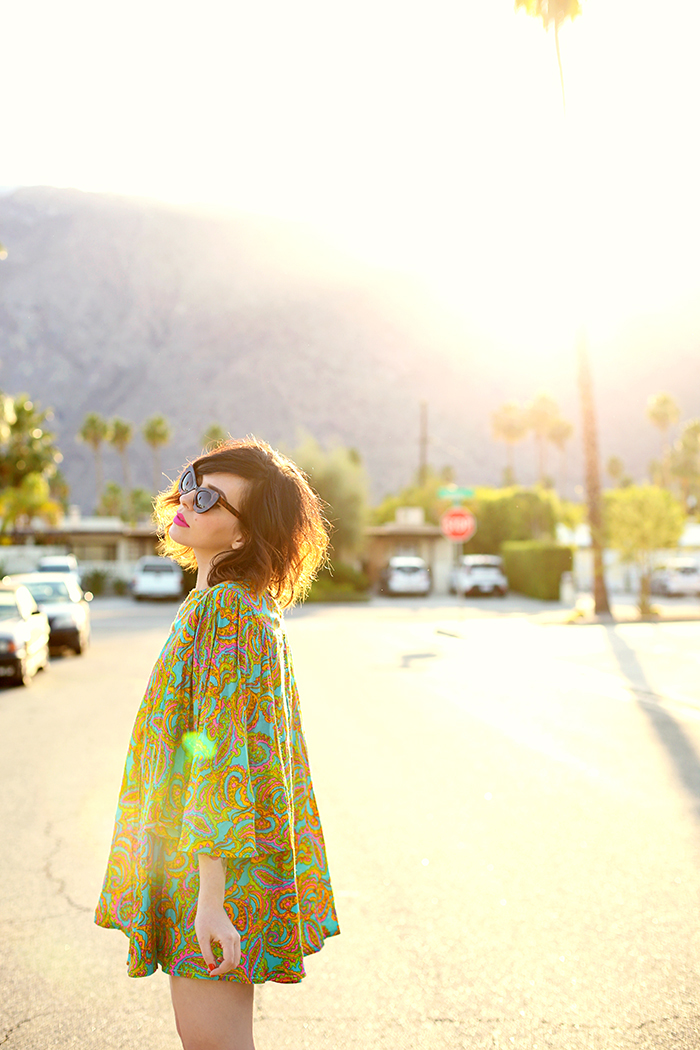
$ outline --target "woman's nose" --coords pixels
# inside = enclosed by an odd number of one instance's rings
[[[180,504],[191,509],[193,504],[194,492],[190,492],[188,493],[181,493],[179,500]]]

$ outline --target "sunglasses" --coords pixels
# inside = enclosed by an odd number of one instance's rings
[[[178,484],[178,490],[181,496],[194,492],[193,507],[196,513],[205,513],[219,503],[233,515],[240,519],[241,515],[224,497],[222,493],[215,489],[204,486],[197,485],[197,479],[193,466],[189,466],[182,475]]]

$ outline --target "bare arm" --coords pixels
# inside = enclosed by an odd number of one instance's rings
[[[198,853],[200,883],[195,924],[195,931],[202,954],[212,976],[223,975],[233,970],[240,963],[240,936],[231,922],[224,908],[224,899],[226,880],[226,859]],[[223,955],[221,962],[217,965],[212,949],[212,941],[220,943]]]

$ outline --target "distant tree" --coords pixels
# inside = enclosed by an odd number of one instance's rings
[[[95,412],[87,413],[77,437],[92,449],[95,462],[96,497],[98,499],[103,487],[103,473],[101,453],[102,446],[108,435],[108,423],[102,416]]]
[[[614,456],[610,456],[607,462],[606,469],[607,474],[615,483],[617,487],[626,487],[633,484],[633,479],[626,471],[624,463],[620,457]]]
[[[116,418],[109,423],[108,438],[109,443],[115,448],[119,455],[121,460],[124,486],[127,491],[131,488],[130,473],[128,455],[128,447],[132,440],[133,436],[133,425],[128,421]]]
[[[573,434],[573,427],[572,423],[562,417],[558,417],[552,421],[549,430],[548,438],[549,442],[555,446],[559,452],[561,457],[560,470],[560,492],[563,498],[567,482],[566,446]]]
[[[331,561],[335,563],[347,562],[360,552],[364,543],[364,530],[368,516],[368,486],[366,473],[357,453],[340,446],[325,451],[313,437],[308,437],[291,452],[290,456],[309,477],[312,486],[326,504],[326,516],[331,526]]]
[[[203,433],[201,441],[203,450],[207,451],[217,446],[226,440],[229,436],[223,428],[217,423],[213,423]]]
[[[56,470],[55,474],[51,477],[49,482],[51,499],[59,504],[65,513],[68,509],[70,494],[70,487],[65,476],[61,470]]]
[[[504,481],[508,481],[512,484],[515,480],[514,447],[526,437],[528,429],[528,421],[524,411],[517,401],[510,400],[504,403],[491,415],[492,434],[495,440],[504,442],[507,447],[507,463],[504,473]]]
[[[543,482],[547,472],[546,460],[547,444],[551,439],[550,434],[554,423],[561,418],[557,403],[552,397],[545,393],[541,393],[525,406],[525,414],[528,427],[533,433],[538,454],[538,481]]]
[[[683,499],[686,507],[691,496],[695,501],[700,493],[700,419],[687,421],[683,426],[679,439],[674,445],[670,452],[668,459],[670,473],[678,482]]]
[[[446,475],[445,468],[438,472],[428,465],[425,470],[425,480],[421,484],[417,474],[415,482],[396,493],[386,496],[370,513],[371,524],[383,524],[395,520],[397,508],[407,506],[423,508],[426,522],[433,524],[438,524],[441,512],[448,506],[448,502],[439,498],[438,490],[445,485],[453,483],[454,477]]]
[[[54,418],[51,410],[43,410],[23,393],[14,398],[0,393],[0,488],[19,485],[25,476],[37,474],[50,480],[56,472],[57,466],[63,458],[56,445],[55,436],[46,425]]]
[[[663,488],[651,485],[633,485],[606,492],[605,499],[605,521],[609,544],[614,549],[618,550],[625,561],[636,564],[640,570],[640,587],[638,602],[640,613],[645,616],[651,611],[650,594],[651,573],[654,567],[654,556],[657,551],[676,547],[682,534],[685,522],[684,510],[677,498]]]
[[[554,491],[538,488],[527,488],[515,486],[507,489],[476,488],[474,499],[467,500],[469,508],[475,515],[478,525],[476,534],[462,549],[467,553],[499,554],[503,543],[510,540],[554,539],[557,521],[561,518],[561,506]]]
[[[135,488],[128,494],[122,514],[124,520],[134,524],[140,521],[146,521],[151,518],[153,510],[153,498],[149,492],[143,488]]]
[[[669,483],[668,454],[668,448],[667,435],[670,428],[676,424],[680,417],[680,409],[674,398],[669,393],[660,393],[650,397],[647,402],[646,413],[648,418],[661,432],[661,452],[660,461],[662,466],[663,482],[667,487]]]
[[[169,442],[171,434],[170,427],[166,419],[160,414],[147,420],[143,427],[142,433],[147,444],[151,447],[153,456],[153,493],[157,493],[162,486],[162,473],[160,455],[160,449]]]
[[[19,483],[4,489],[0,495],[0,533],[5,534],[21,526],[28,527],[34,518],[38,518],[50,524],[55,524],[60,520],[62,513],[60,505],[51,498],[47,479],[39,473],[30,473],[24,475]]]
[[[108,482],[103,491],[97,509],[98,515],[113,517],[120,517],[124,509],[124,493],[120,485],[114,482]]]

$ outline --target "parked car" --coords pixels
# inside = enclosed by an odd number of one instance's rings
[[[450,592],[463,595],[478,594],[492,594],[503,596],[508,594],[508,581],[503,570],[503,561],[499,556],[487,555],[464,555],[453,569],[450,578]]]
[[[87,598],[71,574],[38,572],[10,577],[13,581],[26,587],[39,607],[47,616],[50,629],[49,646],[54,649],[65,647],[72,648],[77,655],[83,653],[89,644],[90,636],[90,610]]]
[[[182,571],[176,563],[169,559],[156,556],[145,556],[140,559],[135,569],[131,583],[131,591],[133,596],[137,601],[146,598],[175,598],[182,595],[183,585],[183,576]]]
[[[656,594],[668,596],[677,596],[700,595],[700,571],[694,559],[690,558],[676,558],[669,561],[665,566],[657,568],[652,574],[651,581],[651,591]]]
[[[0,586],[0,677],[14,684],[28,684],[33,676],[47,665],[49,657],[49,624],[45,613],[40,611],[28,589],[21,585],[4,581]]]
[[[416,595],[425,596],[431,592],[431,578],[430,571],[425,561],[421,557],[407,556],[393,556],[381,574],[379,592],[391,595]]]
[[[81,578],[77,560],[74,555],[47,555],[39,558],[37,566],[37,572],[66,575],[72,576],[77,584],[81,585]]]

